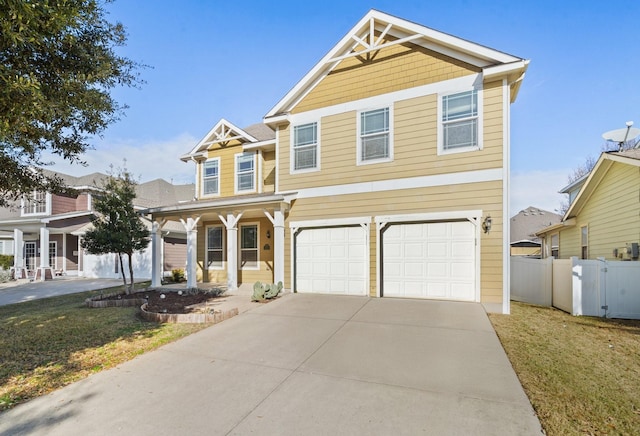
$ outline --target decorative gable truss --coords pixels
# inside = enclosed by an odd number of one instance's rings
[[[219,145],[223,148],[235,141],[242,143],[259,143],[259,140],[242,129],[236,126],[223,118],[219,121],[191,151],[187,154],[182,156],[181,160],[185,161],[192,160],[197,160],[198,157],[205,157],[208,149],[215,145]]]
[[[511,102],[515,101],[520,83],[528,66],[529,61],[413,23],[376,10],[372,10],[364,17],[333,47],[297,85],[265,115],[264,120],[267,124],[275,124],[286,119],[291,110],[303,99],[330,73],[345,59],[356,58],[363,62],[374,60],[382,50],[401,44],[412,43],[433,51],[461,61],[481,69],[484,80],[503,77],[508,80],[511,90]]]

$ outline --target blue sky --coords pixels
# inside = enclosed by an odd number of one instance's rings
[[[142,182],[160,177],[178,183],[193,182],[194,167],[177,159],[189,150],[223,117],[241,127],[261,121],[264,114],[338,42],[369,9],[374,8],[489,47],[532,60],[517,100],[512,106],[512,185],[511,214],[530,205],[549,210],[558,209],[562,197],[556,192],[566,184],[568,174],[589,156],[598,157],[603,145],[602,132],[623,127],[625,122],[633,119],[640,128],[640,30],[640,1],[564,1],[404,1],[325,0],[321,2],[283,1],[249,1],[226,2],[199,0],[119,0],[106,6],[112,21],[121,21],[128,30],[128,43],[119,53],[152,67],[140,71],[146,83],[141,89],[117,89],[113,97],[129,106],[125,117],[93,141],[96,148],[85,155],[89,168],[58,164],[52,169],[77,175],[109,170],[109,165],[122,166],[122,158]]]

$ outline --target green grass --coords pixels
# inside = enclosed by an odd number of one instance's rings
[[[556,309],[511,302],[512,315],[490,315],[491,320],[513,366],[545,430],[548,435],[599,435],[638,434],[640,430],[640,320],[616,320],[587,317],[574,317]]]
[[[117,308],[89,309],[83,305],[85,298],[97,295],[99,291],[94,291],[31,301],[0,307],[0,411],[8,409],[20,403],[47,393],[99,371],[113,367],[136,356],[199,330],[207,326],[200,324],[160,324],[143,321],[135,317],[136,308]],[[101,292],[117,292],[119,287]]]

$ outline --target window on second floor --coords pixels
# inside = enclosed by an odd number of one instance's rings
[[[207,160],[203,163],[202,172],[202,195],[215,195],[219,194],[220,185],[219,168],[219,158]]]
[[[458,93],[445,95],[441,97],[439,136],[439,151],[444,153],[451,152],[458,152],[476,150],[480,149],[480,115],[477,89]]]
[[[309,170],[318,169],[318,122],[314,122],[293,127],[292,152],[292,171]]]
[[[47,204],[47,193],[40,191],[35,191],[24,195],[23,200],[23,204],[22,215],[26,215],[47,214],[48,209]]]
[[[241,153],[235,155],[236,169],[236,180],[235,189],[237,193],[256,191],[256,176],[255,153]]]
[[[387,107],[379,109],[359,112],[358,125],[359,134],[358,147],[358,156],[357,161],[359,164],[366,163],[371,163],[384,161],[388,161],[392,159],[392,144],[390,122],[390,108]]]

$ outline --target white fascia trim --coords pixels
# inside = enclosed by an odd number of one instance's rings
[[[246,143],[242,145],[243,151],[251,151],[259,149],[265,151],[271,151],[275,150],[276,139],[267,140],[253,143]]]
[[[349,226],[363,225],[370,224],[372,217],[370,216],[366,216],[362,217],[349,217],[343,218],[323,219],[315,220],[293,221],[289,222],[289,227],[293,229],[316,227],[326,227]]]
[[[301,189],[297,191],[297,198],[310,198],[337,195],[342,195],[366,193],[429,187],[474,183],[503,180],[503,172],[502,168],[492,169],[425,176],[357,183],[313,188]]]
[[[503,146],[503,166],[504,170],[503,187],[503,209],[502,213],[503,229],[503,253],[502,257],[503,261],[503,289],[502,314],[510,314],[510,228],[511,220],[509,219],[510,201],[510,104],[511,100],[510,91],[510,85],[505,77],[502,84],[503,88],[503,133],[504,137]]]
[[[529,62],[524,60],[520,60],[518,61],[509,63],[495,66],[491,66],[483,69],[483,77],[485,80],[494,78],[495,77],[502,76],[517,72],[524,72]]]
[[[478,220],[482,218],[482,210],[462,210],[460,211],[448,211],[424,213],[375,216],[374,219],[376,225],[384,227],[385,224],[392,222],[396,223],[403,222],[424,222],[450,220],[467,220],[477,225]]]
[[[40,222],[45,223],[49,223],[53,221],[55,221],[73,218],[87,216],[92,215],[92,211],[81,211],[73,213],[69,213],[62,215],[57,215],[46,218],[41,219]]]
[[[482,89],[482,78],[481,74],[472,74],[466,76],[393,92],[339,104],[297,114],[291,114],[287,118],[291,124],[302,124],[315,121],[327,116],[353,111],[358,111],[364,108],[379,108],[393,105],[396,102],[433,94],[454,93],[462,90],[477,89]]]
[[[255,137],[254,137],[232,123],[223,118],[222,118],[198,143],[192,150],[188,155],[193,155],[199,152],[205,150],[211,143],[220,142],[218,141],[211,142],[207,140],[212,136],[219,127],[224,126],[236,132],[242,137],[253,143],[259,142]]]

